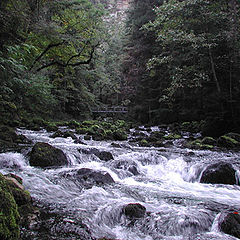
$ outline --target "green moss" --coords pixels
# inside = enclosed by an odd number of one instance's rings
[[[52,123],[48,122],[46,126],[47,127],[45,127],[48,132],[55,131],[59,130],[58,129],[57,125],[54,123]]]
[[[173,140],[182,138],[181,137],[181,135],[177,134],[170,134],[166,136],[164,136],[164,139],[169,140]]]
[[[226,140],[228,142],[230,142],[235,145],[239,144],[239,142],[232,138],[228,136],[225,135],[221,137]]]
[[[216,144],[216,140],[214,138],[210,137],[204,137],[202,140],[202,144],[211,145],[215,145]]]
[[[139,143],[139,146],[143,147],[147,147],[150,146],[150,145],[146,139],[142,139]]]
[[[210,144],[203,144],[202,140],[198,139],[195,140],[187,143],[186,145],[188,148],[199,149],[203,149],[201,150],[207,149],[205,150],[210,150],[214,148],[214,146]]]
[[[69,127],[72,128],[76,128],[80,127],[81,124],[78,122],[74,120],[71,120],[68,124]]]
[[[76,131],[76,133],[81,134],[85,134],[89,132],[89,128],[83,127],[79,128],[77,128]]]
[[[117,140],[122,141],[127,140],[127,134],[124,130],[120,129],[116,129],[118,130],[113,131],[113,136],[114,140]]]
[[[10,189],[9,188],[7,182],[4,178],[2,174],[0,174],[0,200],[1,198],[0,205],[0,239],[5,240],[18,240],[20,235],[19,224],[20,217],[18,211],[16,203]]]

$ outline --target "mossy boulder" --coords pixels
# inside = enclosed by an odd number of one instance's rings
[[[72,121],[69,121],[67,125],[71,128],[75,129],[76,128],[80,127],[81,123],[80,123],[75,120],[70,120]]]
[[[232,185],[236,184],[236,179],[235,175],[236,171],[231,164],[224,162],[220,162],[218,163],[217,163],[210,165],[204,170],[200,179],[200,183],[222,184],[227,184]]]
[[[114,131],[113,132],[113,139],[116,140],[123,141],[127,140],[128,137],[126,131],[122,129],[118,129]]]
[[[230,148],[240,148],[240,142],[234,138],[234,136],[229,134],[225,134],[227,135],[224,135],[218,138],[217,140],[217,144],[219,147]]]
[[[214,138],[210,137],[204,137],[201,142],[202,144],[207,145],[212,145],[212,146],[216,145],[216,140]]]
[[[16,129],[3,125],[1,126],[0,127],[0,152],[5,152],[11,150],[17,151],[20,146],[20,144],[24,145],[29,144],[32,142],[23,135],[18,135],[15,130]]]
[[[66,156],[61,149],[56,148],[47,143],[39,142],[33,146],[31,153],[30,151],[30,157],[29,162],[31,166],[35,166],[45,168],[45,167],[60,166],[67,165],[68,163],[67,157]]]
[[[0,200],[1,198],[0,205],[0,239],[5,240],[19,240],[20,234],[19,226],[20,216],[18,212],[17,204],[5,178],[1,173],[0,175]]]
[[[172,133],[163,137],[165,138],[163,139],[170,140],[174,140],[181,139],[181,135],[180,134]]]
[[[49,132],[54,132],[58,130],[58,128],[56,124],[54,123],[50,123],[50,122],[46,124],[45,129]]]
[[[211,150],[215,147],[212,145],[208,144],[204,144],[201,139],[195,139],[197,140],[189,141],[188,142],[184,144],[184,148],[185,147],[193,149],[207,150]]]

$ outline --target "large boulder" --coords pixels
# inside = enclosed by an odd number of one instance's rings
[[[237,238],[240,238],[240,214],[239,216],[238,212],[234,212],[236,213],[229,213],[225,216],[223,220],[219,225],[220,230],[225,233],[233,236]]]
[[[0,226],[0,239],[7,240],[9,239],[14,240],[18,240],[20,236],[19,226],[20,216],[18,210],[17,204],[5,178],[1,173],[0,175]]]
[[[142,218],[144,217],[146,212],[146,208],[142,205],[138,203],[132,203],[125,205],[123,208],[123,213],[126,214],[124,215],[130,219],[137,219]]]
[[[200,181],[202,183],[221,184],[228,184],[232,185],[236,184],[236,180],[235,175],[236,171],[231,164],[223,162],[218,162],[220,163],[216,163],[209,166],[203,171]]]
[[[78,185],[80,185],[80,187],[89,189],[96,185],[101,185],[114,183],[114,181],[110,174],[108,172],[95,170],[87,168],[82,168],[80,169],[68,172],[63,173],[62,175],[63,177],[73,181],[74,182]]]
[[[39,142],[35,144],[30,153],[30,158],[29,162],[31,166],[35,166],[45,168],[45,167],[60,166],[67,165],[68,163],[67,157],[66,156],[61,149],[58,149],[48,144],[48,143]]]

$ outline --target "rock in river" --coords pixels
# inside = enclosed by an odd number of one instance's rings
[[[235,172],[236,172],[232,165],[228,163],[222,162],[218,162],[220,163],[216,163],[209,166],[203,171],[200,181],[202,183],[221,184],[228,184],[232,185],[236,184]]]
[[[63,173],[63,177],[73,181],[81,187],[89,189],[96,185],[101,185],[114,183],[114,181],[110,174],[108,172],[90,169],[88,168],[82,168],[80,169],[71,171]]]
[[[48,143],[39,142],[35,144],[31,152],[30,153],[30,158],[29,162],[31,166],[44,167],[60,166],[67,165],[68,163],[66,155],[64,154],[62,150],[56,148],[48,144]]]
[[[233,213],[229,213],[225,216],[223,220],[219,225],[221,231],[223,231],[223,232],[236,237],[240,239],[240,216],[237,211]]]
[[[136,219],[144,217],[144,216],[146,212],[146,208],[140,204],[138,203],[129,203],[131,204],[127,204],[123,209],[123,213],[129,218],[132,219]]]

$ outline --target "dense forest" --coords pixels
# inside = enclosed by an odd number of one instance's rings
[[[220,124],[228,123],[235,129],[239,127],[240,105],[240,46],[239,1],[216,0],[177,1],[137,0],[127,1],[59,0],[55,1],[45,0],[27,0],[21,1],[3,0],[0,4],[1,33],[0,38],[0,63],[1,75],[0,100],[1,122],[6,123],[12,119],[17,120],[27,116],[39,116],[43,118],[91,119],[91,109],[97,106],[123,105],[130,107],[129,116],[138,122],[154,124],[210,119]]]
[[[0,0],[0,219],[0,240],[74,240],[168,240],[172,239],[231,240],[240,239],[240,24],[240,0]]]

